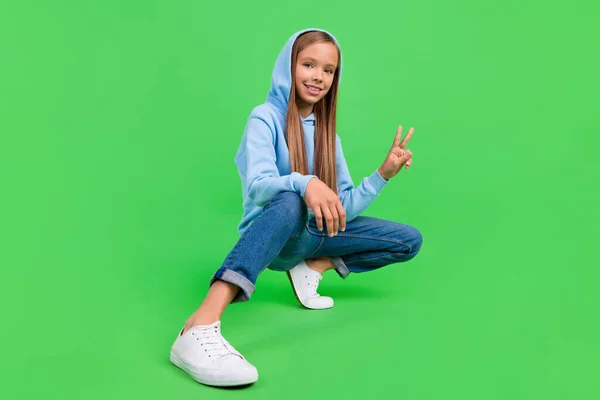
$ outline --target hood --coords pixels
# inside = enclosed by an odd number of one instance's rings
[[[314,28],[298,31],[290,37],[281,51],[276,61],[272,75],[272,85],[267,97],[267,102],[273,105],[285,115],[287,112],[292,81],[291,72],[291,60],[292,48],[295,41],[301,34],[310,31],[321,31],[330,35],[334,40],[339,48],[340,46],[335,37],[325,30]],[[339,70],[338,81],[340,80],[342,71],[340,61]],[[341,55],[341,47],[340,52]]]

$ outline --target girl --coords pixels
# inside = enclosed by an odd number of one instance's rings
[[[259,378],[256,368],[231,346],[220,333],[220,317],[229,303],[249,300],[254,290],[257,277],[266,268],[287,272],[298,301],[307,308],[322,309],[334,306],[331,298],[318,296],[317,287],[324,271],[334,268],[343,279],[351,272],[366,272],[394,263],[408,261],[419,252],[423,240],[419,231],[407,225],[359,215],[369,206],[388,182],[404,165],[407,169],[412,161],[412,153],[404,148],[413,133],[412,127],[401,142],[402,128],[398,129],[392,146],[383,164],[354,188],[343,154],[340,139],[336,134],[336,103],[341,70],[341,55],[337,41],[325,30],[311,29],[298,32],[289,39],[277,59],[272,76],[272,87],[264,104],[251,111],[235,160],[242,183],[244,213],[238,228],[240,239],[211,279],[209,291],[198,309],[189,317],[171,349],[170,360],[200,383],[216,386],[233,386],[253,383]]]

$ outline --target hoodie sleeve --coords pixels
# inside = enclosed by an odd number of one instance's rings
[[[294,171],[290,175],[280,176],[276,163],[276,155],[274,145],[274,136],[267,124],[259,118],[250,118],[247,123],[244,142],[240,152],[245,153],[246,163],[246,171],[245,169],[248,196],[259,208],[264,206],[277,194],[284,191],[294,191],[304,198],[307,184],[316,175],[303,175]]]
[[[347,164],[344,158],[340,138],[336,135],[336,162],[338,185],[338,195],[346,213],[346,221],[349,222],[357,217],[368,208],[388,182],[376,170],[369,176],[364,178],[358,187],[354,188]]]

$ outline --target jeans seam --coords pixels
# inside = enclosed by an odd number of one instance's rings
[[[360,258],[360,261],[370,261],[382,259],[388,257],[394,258],[396,256],[404,256],[408,255],[406,253],[396,252],[391,252],[391,253],[384,255],[368,258]],[[353,254],[348,254],[351,255]]]
[[[306,227],[308,233],[314,236],[318,236],[320,239],[319,238],[319,243],[316,245],[314,250],[306,256],[306,259],[309,259],[314,254],[321,248],[323,243],[325,239],[325,236],[321,235],[317,235],[313,233],[309,227],[307,225],[307,229]]]
[[[305,229],[307,229],[307,227],[305,224],[304,228],[299,231],[298,234],[294,235],[291,235],[288,240],[295,239],[299,238],[303,233],[304,229]]]
[[[338,233],[338,237],[354,238],[374,240],[384,242],[392,243],[401,245],[408,249],[410,253],[411,248],[403,242],[398,240],[385,238],[374,236],[359,235],[353,234]],[[316,236],[321,236],[322,240],[320,241],[322,242],[326,236],[326,235],[318,233],[314,233],[309,230],[310,233]]]

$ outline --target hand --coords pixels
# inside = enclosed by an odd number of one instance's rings
[[[308,205],[313,210],[318,229],[321,231],[323,230],[323,217],[325,218],[327,230],[330,237],[337,235],[339,230],[345,231],[346,227],[346,213],[337,194],[333,191],[323,182],[317,178],[313,178],[309,182],[306,188],[305,197],[305,201]]]
[[[395,176],[402,168],[405,164],[407,169],[412,165],[412,151],[404,149],[413,134],[414,128],[411,127],[404,139],[400,141],[402,134],[402,126],[399,126],[392,146],[385,161],[378,170],[380,174],[384,179],[388,180]]]

